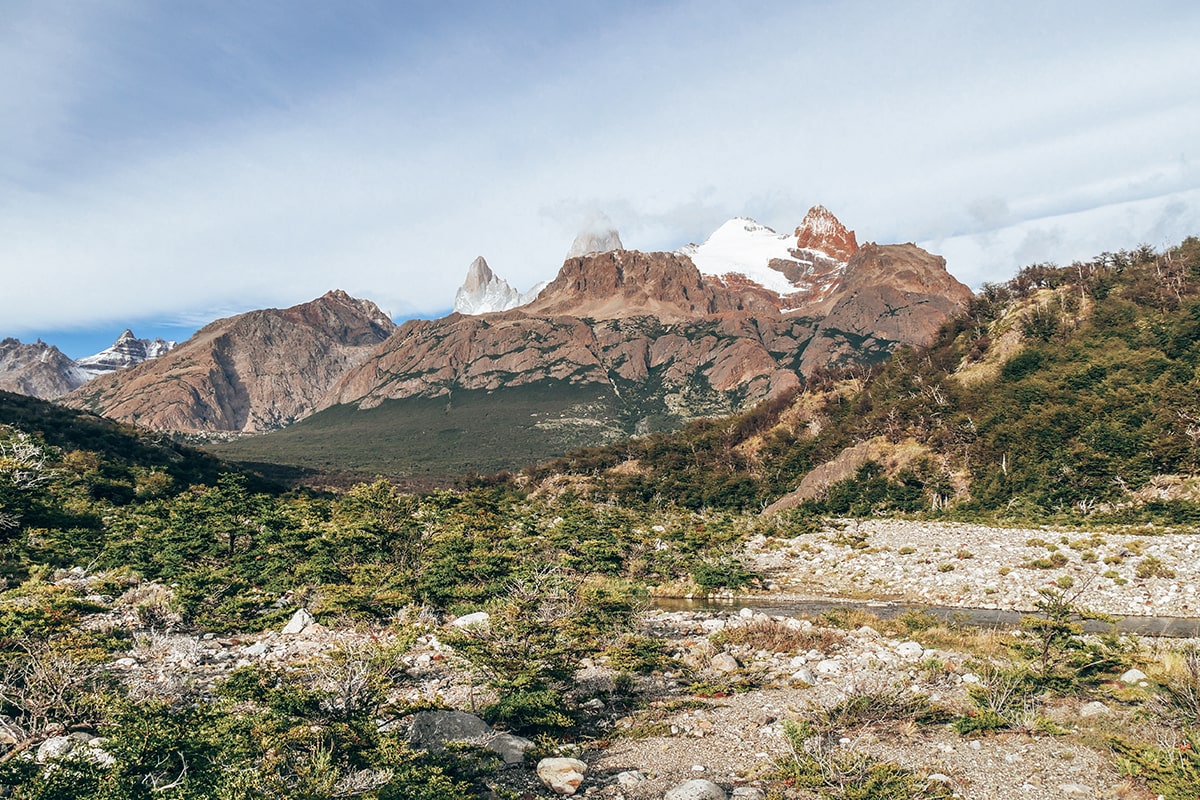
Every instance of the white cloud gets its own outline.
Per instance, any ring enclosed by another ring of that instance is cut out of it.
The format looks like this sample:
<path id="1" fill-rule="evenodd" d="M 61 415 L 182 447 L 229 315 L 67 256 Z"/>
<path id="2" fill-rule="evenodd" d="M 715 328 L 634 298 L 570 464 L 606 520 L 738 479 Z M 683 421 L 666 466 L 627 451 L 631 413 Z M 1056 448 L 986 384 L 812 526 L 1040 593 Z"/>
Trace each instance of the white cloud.
<path id="1" fill-rule="evenodd" d="M 1190 165 L 1200 127 L 1200 64 L 1191 55 L 1192 6 L 895 4 L 665 3 L 604 9 L 518 7 L 483 21 L 438 16 L 406 22 L 344 15 L 327 35 L 296 20 L 276 39 L 267 19 L 208 20 L 173 31 L 152 4 L 117 14 L 113 5 L 78 24 L 30 4 L 20 17 L 27 36 L 0 39 L 0 67 L 29 63 L 38 81 L 3 84 L 0 170 L 0 333 L 79 321 L 207 315 L 210 311 L 298 303 L 338 286 L 399 314 L 445 311 L 470 261 L 479 254 L 516 286 L 552 277 L 577 230 L 596 212 L 612 218 L 628 247 L 665 250 L 703 239 L 727 217 L 746 214 L 782 231 L 796 226 L 810 204 L 824 203 L 865 241 L 923 241 L 969 283 L 1003 279 L 1028 260 L 1067 260 L 1148 240 L 1158 245 L 1200 231 L 1199 178 Z M 158 49 L 130 62 L 126 40 Z M 147 83 L 141 95 L 125 79 L 140 75 Z M 13 119 L 33 119 L 33 135 Z"/>

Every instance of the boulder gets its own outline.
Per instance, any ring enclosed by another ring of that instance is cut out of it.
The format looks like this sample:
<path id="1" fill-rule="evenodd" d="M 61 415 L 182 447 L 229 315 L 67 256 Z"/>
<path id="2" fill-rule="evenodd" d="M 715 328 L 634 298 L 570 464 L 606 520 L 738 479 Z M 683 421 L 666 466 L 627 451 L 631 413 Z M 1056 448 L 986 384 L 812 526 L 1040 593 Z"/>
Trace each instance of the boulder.
<path id="1" fill-rule="evenodd" d="M 1134 668 L 1127 671 L 1121 675 L 1120 679 L 1123 683 L 1130 684 L 1138 684 L 1146 680 L 1147 675 L 1139 669 Z"/>
<path id="2" fill-rule="evenodd" d="M 502 733 L 494 736 L 485 744 L 485 748 L 500 755 L 506 765 L 518 764 L 523 761 L 525 751 L 533 747 L 534 743 L 530 740 L 512 734 Z"/>
<path id="3" fill-rule="evenodd" d="M 727 795 L 720 786 L 706 779 L 693 779 L 674 787 L 664 795 L 664 800 L 727 800 Z"/>
<path id="4" fill-rule="evenodd" d="M 289 621 L 282 630 L 281 633 L 285 635 L 296 635 L 302 633 L 304 630 L 315 622 L 314 617 L 305 608 L 300 608 L 294 613 Z"/>
<path id="5" fill-rule="evenodd" d="M 489 627 L 490 619 L 488 612 L 479 611 L 463 615 L 452 621 L 451 625 L 461 628 L 468 628 L 472 627 L 483 628 Z"/>
<path id="6" fill-rule="evenodd" d="M 572 758 L 555 757 L 542 759 L 537 765 L 536 772 L 543 784 L 557 794 L 565 796 L 573 795 L 582 783 L 587 771 L 587 766 L 585 762 Z"/>
<path id="7" fill-rule="evenodd" d="M 904 659 L 915 660 L 921 658 L 924 648 L 918 642 L 912 641 L 906 641 L 896 646 L 895 651 L 897 655 Z"/>
<path id="8" fill-rule="evenodd" d="M 735 657 L 727 653 L 720 653 L 713 657 L 711 664 L 712 668 L 720 672 L 733 672 L 738 670 L 740 665 Z"/>
<path id="9" fill-rule="evenodd" d="M 483 741 L 493 736 L 493 729 L 479 717 L 462 711 L 430 711 L 415 714 L 409 731 L 408 742 L 415 748 L 437 752 L 443 750 L 447 742 L 458 741 Z"/>
<path id="10" fill-rule="evenodd" d="M 1107 715 L 1111 713 L 1109 708 L 1103 702 L 1097 701 L 1092 701 L 1082 706 L 1079 711 L 1079 717 L 1086 718 Z"/>

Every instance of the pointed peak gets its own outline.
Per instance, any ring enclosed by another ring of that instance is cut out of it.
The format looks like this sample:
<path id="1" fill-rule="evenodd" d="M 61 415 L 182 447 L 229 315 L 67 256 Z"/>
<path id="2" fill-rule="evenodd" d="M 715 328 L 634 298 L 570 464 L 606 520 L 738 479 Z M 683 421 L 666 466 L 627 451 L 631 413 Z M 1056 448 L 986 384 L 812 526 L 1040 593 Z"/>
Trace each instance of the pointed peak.
<path id="1" fill-rule="evenodd" d="M 798 248 L 815 250 L 842 261 L 847 261 L 859 250 L 854 231 L 849 230 L 827 209 L 821 205 L 815 205 L 809 209 L 802 222 L 795 232 Z"/>
<path id="2" fill-rule="evenodd" d="M 490 268 L 485 258 L 481 254 L 473 260 L 468 268 L 467 275 L 467 281 L 469 282 L 473 279 L 485 283 L 495 275 Z"/>
<path id="3" fill-rule="evenodd" d="M 117 342 L 120 342 L 124 340 L 132 340 L 137 338 L 131 329 L 125 329 L 123 333 L 118 337 Z"/>

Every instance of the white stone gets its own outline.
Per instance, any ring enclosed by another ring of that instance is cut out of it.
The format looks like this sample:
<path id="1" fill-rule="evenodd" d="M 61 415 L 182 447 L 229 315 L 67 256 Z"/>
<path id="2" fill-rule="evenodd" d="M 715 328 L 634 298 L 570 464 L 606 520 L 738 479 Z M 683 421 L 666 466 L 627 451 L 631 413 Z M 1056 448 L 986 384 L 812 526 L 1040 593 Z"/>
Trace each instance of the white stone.
<path id="1" fill-rule="evenodd" d="M 914 641 L 907 641 L 895 646 L 895 651 L 901 658 L 914 660 L 920 658 L 924 652 L 924 648 L 918 643 Z"/>
<path id="2" fill-rule="evenodd" d="M 1079 717 L 1086 718 L 1111 714 L 1110 710 L 1103 702 L 1097 701 L 1092 701 L 1082 706 L 1079 711 Z"/>
<path id="3" fill-rule="evenodd" d="M 475 627 L 480 628 L 488 628 L 490 621 L 490 616 L 488 612 L 480 611 L 467 614 L 456 618 L 451 624 L 456 627 L 463 628 Z"/>
<path id="4" fill-rule="evenodd" d="M 54 736 L 48 738 L 41 743 L 36 751 L 35 760 L 38 764 L 43 764 L 52 759 L 62 758 L 70 755 L 82 744 L 77 740 L 67 736 Z"/>
<path id="5" fill-rule="evenodd" d="M 557 794 L 567 796 L 575 794 L 585 777 L 587 770 L 587 764 L 579 759 L 554 757 L 544 758 L 537 763 L 536 772 L 543 784 Z"/>
<path id="6" fill-rule="evenodd" d="M 972 673 L 966 673 L 961 676 L 961 682 L 969 684 L 979 684 L 980 680 L 977 676 Z"/>
<path id="7" fill-rule="evenodd" d="M 733 672 L 739 669 L 739 664 L 736 658 L 730 654 L 726 653 L 720 653 L 713 657 L 711 664 L 712 668 L 721 672 Z"/>
<path id="8" fill-rule="evenodd" d="M 1088 786 L 1082 784 L 1070 783 L 1059 785 L 1059 790 L 1064 794 L 1070 797 L 1089 797 L 1093 796 L 1092 789 Z"/>
<path id="9" fill-rule="evenodd" d="M 739 610 L 738 614 L 740 618 L 747 619 L 751 619 L 755 617 L 756 613 L 753 609 L 744 607 Z"/>
<path id="10" fill-rule="evenodd" d="M 803 620 L 794 618 L 788 618 L 784 623 L 785 627 L 791 630 L 798 630 L 805 631 L 813 629 L 813 624 L 807 620 Z"/>
<path id="11" fill-rule="evenodd" d="M 665 794 L 663 800 L 727 800 L 727 795 L 718 785 L 706 779 L 694 779 L 676 786 Z"/>
<path id="12" fill-rule="evenodd" d="M 824 659 L 817 663 L 815 668 L 817 673 L 831 675 L 840 674 L 843 670 L 843 666 L 839 661 L 832 659 Z"/>
<path id="13" fill-rule="evenodd" d="M 1147 675 L 1139 669 L 1134 668 L 1123 673 L 1120 679 L 1123 683 L 1130 684 L 1136 684 L 1146 680 Z"/>
<path id="14" fill-rule="evenodd" d="M 642 772 L 635 770 L 630 771 L 625 771 L 617 774 L 615 780 L 618 785 L 624 788 L 632 788 L 647 780 L 646 776 Z"/>
<path id="15" fill-rule="evenodd" d="M 808 668 L 801 668 L 794 673 L 791 677 L 792 681 L 799 681 L 811 686 L 816 684 L 816 679 L 813 673 Z"/>
<path id="16" fill-rule="evenodd" d="M 285 635 L 295 635 L 300 633 L 315 622 L 314 618 L 305 608 L 300 608 L 294 613 L 289 621 L 282 630 L 281 633 Z"/>

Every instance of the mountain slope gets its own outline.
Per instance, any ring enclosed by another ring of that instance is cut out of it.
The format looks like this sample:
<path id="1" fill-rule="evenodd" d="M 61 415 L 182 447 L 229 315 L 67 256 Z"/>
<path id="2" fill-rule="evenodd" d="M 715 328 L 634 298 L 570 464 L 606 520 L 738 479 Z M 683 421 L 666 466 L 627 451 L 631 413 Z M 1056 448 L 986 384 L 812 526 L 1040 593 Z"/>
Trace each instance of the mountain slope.
<path id="1" fill-rule="evenodd" d="M 30 344 L 23 343 L 13 337 L 0 340 L 0 389 L 42 399 L 53 399 L 64 395 L 85 383 L 91 376 L 71 359 L 56 348 L 40 341 Z"/>
<path id="2" fill-rule="evenodd" d="M 539 475 L 575 474 L 593 485 L 596 496 L 636 502 L 668 496 L 685 506 L 758 508 L 784 497 L 772 510 L 806 502 L 822 513 L 864 515 L 879 511 L 938 511 L 968 514 L 1008 513 L 1038 519 L 1091 517 L 1099 522 L 1150 519 L 1176 524 L 1200 522 L 1200 378 L 1200 240 L 1190 239 L 1160 255 L 1144 247 L 1061 268 L 1033 265 L 1004 286 L 990 286 L 923 351 L 902 350 L 864 378 L 827 375 L 793 396 L 782 396 L 731 418 L 693 423 L 683 430 L 578 453 L 543 468 Z"/>
<path id="3" fill-rule="evenodd" d="M 254 311 L 212 323 L 163 357 L 115 374 L 99 377 L 63 400 L 64 404 L 153 429 L 190 432 L 215 431 L 257 432 L 280 427 L 308 415 L 335 381 L 364 359 L 396 326 L 372 303 L 335 290 L 316 300 L 289 308 Z"/>

